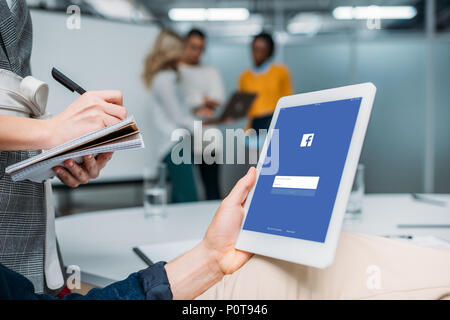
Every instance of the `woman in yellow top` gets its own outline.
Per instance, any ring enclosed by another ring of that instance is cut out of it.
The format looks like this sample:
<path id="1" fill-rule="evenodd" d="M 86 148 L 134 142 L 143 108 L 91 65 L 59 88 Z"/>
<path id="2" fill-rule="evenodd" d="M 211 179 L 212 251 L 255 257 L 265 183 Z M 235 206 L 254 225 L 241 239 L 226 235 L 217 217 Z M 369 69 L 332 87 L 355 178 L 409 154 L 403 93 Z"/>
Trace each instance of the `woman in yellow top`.
<path id="1" fill-rule="evenodd" d="M 275 46 L 274 42 L 270 34 L 264 32 L 255 36 L 252 42 L 252 54 L 254 65 L 252 69 L 245 70 L 241 75 L 239 81 L 239 90 L 243 92 L 248 92 L 257 93 L 257 96 L 248 114 L 250 127 L 256 130 L 268 128 L 278 99 L 284 96 L 293 94 L 291 78 L 287 67 L 281 64 L 276 64 L 271 62 L 271 58 L 274 54 Z"/>

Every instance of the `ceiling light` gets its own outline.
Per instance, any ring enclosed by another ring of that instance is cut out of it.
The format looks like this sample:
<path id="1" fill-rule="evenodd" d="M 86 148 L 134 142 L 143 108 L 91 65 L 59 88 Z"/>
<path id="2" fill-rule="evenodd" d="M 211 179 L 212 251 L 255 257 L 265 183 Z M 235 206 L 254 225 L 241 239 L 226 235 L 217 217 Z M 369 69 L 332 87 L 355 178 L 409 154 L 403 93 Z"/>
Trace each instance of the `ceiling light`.
<path id="1" fill-rule="evenodd" d="M 249 11 L 245 8 L 211 8 L 207 9 L 203 8 L 175 8 L 169 10 L 169 18 L 174 21 L 243 21 L 249 19 Z"/>
<path id="2" fill-rule="evenodd" d="M 412 6 L 364 6 L 366 7 L 359 6 L 355 7 L 347 6 L 342 6 L 334 9 L 332 13 L 335 19 L 342 20 L 350 20 L 355 19 L 359 20 L 374 19 L 411 19 L 415 17 L 418 11 Z"/>
<path id="3" fill-rule="evenodd" d="M 144 21 L 151 20 L 151 15 L 149 15 L 147 11 L 142 8 L 138 6 L 133 5 L 130 1 L 126 0 L 85 0 L 85 2 L 92 6 L 98 13 L 106 17 L 116 19 L 127 20 Z M 71 1 L 74 3 L 76 1 Z"/>
<path id="4" fill-rule="evenodd" d="M 170 9 L 168 14 L 170 19 L 174 21 L 202 21 L 206 20 L 206 9 L 202 8 L 191 8 L 187 9 L 181 8 L 178 8 L 174 9 Z"/>
<path id="5" fill-rule="evenodd" d="M 314 35 L 318 33 L 322 25 L 322 18 L 320 15 L 313 13 L 302 13 L 297 15 L 291 20 L 287 26 L 288 32 L 292 34 L 299 34 Z"/>
<path id="6" fill-rule="evenodd" d="M 245 8 L 209 8 L 211 9 L 207 9 L 207 20 L 212 21 L 244 21 L 248 19 L 249 17 L 249 11 Z"/>

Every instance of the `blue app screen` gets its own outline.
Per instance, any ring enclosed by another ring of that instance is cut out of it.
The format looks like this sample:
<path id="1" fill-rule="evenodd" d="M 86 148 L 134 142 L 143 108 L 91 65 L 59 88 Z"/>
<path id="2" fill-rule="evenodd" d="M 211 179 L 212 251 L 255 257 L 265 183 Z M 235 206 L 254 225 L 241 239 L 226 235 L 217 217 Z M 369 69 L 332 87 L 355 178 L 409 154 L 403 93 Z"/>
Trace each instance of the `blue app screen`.
<path id="1" fill-rule="evenodd" d="M 273 135 L 268 150 L 272 163 L 267 163 L 263 167 L 274 166 L 273 161 L 278 161 L 278 169 L 275 174 L 260 174 L 243 228 L 247 230 L 319 242 L 324 242 L 328 228 L 342 174 L 362 98 L 349 99 L 280 109 L 279 115 L 274 128 L 278 130 L 278 143 Z M 278 158 L 272 154 L 276 148 L 271 148 L 274 143 L 278 144 Z"/>

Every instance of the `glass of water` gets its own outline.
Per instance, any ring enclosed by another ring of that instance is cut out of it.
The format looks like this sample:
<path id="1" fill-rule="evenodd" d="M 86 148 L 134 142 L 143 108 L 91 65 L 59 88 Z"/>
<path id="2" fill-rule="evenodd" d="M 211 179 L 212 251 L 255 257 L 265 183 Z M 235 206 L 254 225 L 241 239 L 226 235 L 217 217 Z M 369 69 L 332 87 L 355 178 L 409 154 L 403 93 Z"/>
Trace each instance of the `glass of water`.
<path id="1" fill-rule="evenodd" d="M 156 173 L 152 172 L 149 167 L 146 167 L 144 173 L 144 183 L 143 187 L 144 197 L 144 210 L 146 218 L 162 218 L 166 217 L 167 213 L 167 197 L 166 174 L 166 164 L 160 163 L 157 167 Z"/>
<path id="2" fill-rule="evenodd" d="M 348 217 L 355 217 L 362 213 L 363 205 L 363 199 L 365 191 L 364 173 L 365 169 L 363 164 L 359 164 L 357 168 L 353 185 L 352 189 L 347 206 L 346 212 Z"/>

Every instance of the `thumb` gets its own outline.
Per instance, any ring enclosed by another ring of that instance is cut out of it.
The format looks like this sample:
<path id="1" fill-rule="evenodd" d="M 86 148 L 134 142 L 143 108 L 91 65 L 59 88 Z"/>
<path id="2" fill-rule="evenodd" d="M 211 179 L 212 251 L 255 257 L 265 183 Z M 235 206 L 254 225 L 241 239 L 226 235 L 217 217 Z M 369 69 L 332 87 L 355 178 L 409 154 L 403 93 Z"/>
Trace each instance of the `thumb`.
<path id="1" fill-rule="evenodd" d="M 253 167 L 251 167 L 245 176 L 240 179 L 234 187 L 227 197 L 228 204 L 235 205 L 241 205 L 246 199 L 249 192 L 253 186 L 255 182 L 256 178 L 256 169 Z"/>

